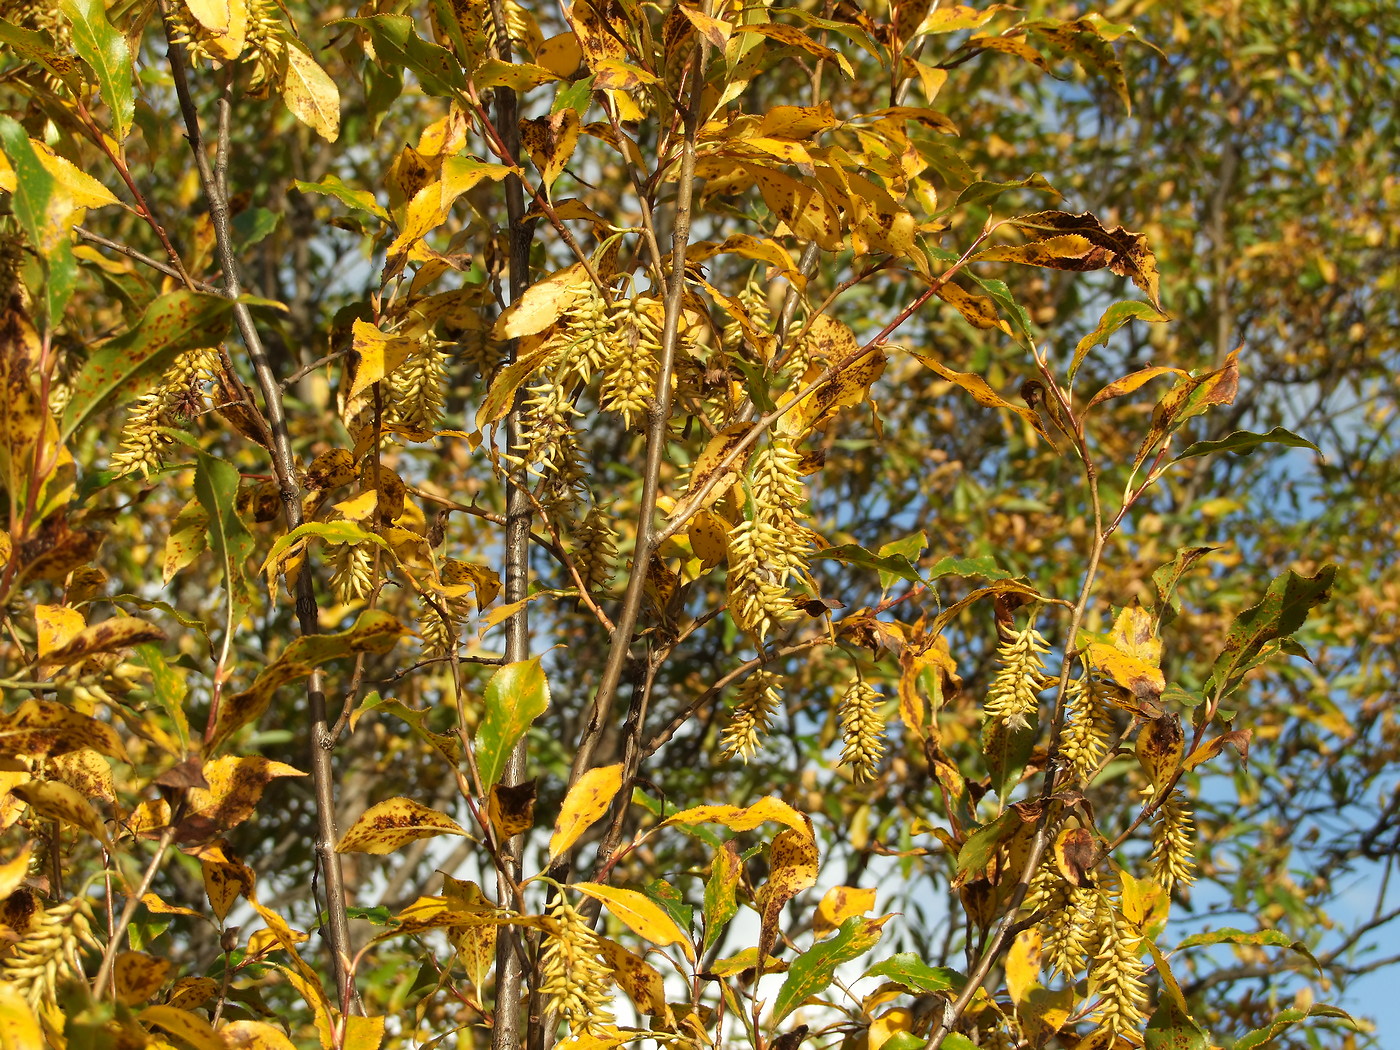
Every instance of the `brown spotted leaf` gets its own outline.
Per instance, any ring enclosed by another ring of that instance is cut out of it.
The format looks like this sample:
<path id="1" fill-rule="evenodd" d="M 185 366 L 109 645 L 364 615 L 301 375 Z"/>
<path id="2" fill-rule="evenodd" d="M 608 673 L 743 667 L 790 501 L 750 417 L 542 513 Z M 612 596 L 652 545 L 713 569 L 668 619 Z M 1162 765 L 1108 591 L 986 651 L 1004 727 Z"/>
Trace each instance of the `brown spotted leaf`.
<path id="1" fill-rule="evenodd" d="M 1041 240 L 1057 239 L 1063 235 L 1077 235 L 1105 253 L 1104 265 L 1120 276 L 1128 276 L 1146 294 L 1150 302 L 1160 313 L 1159 278 L 1155 257 L 1148 246 L 1145 235 L 1128 231 L 1120 226 L 1108 230 L 1093 213 L 1075 214 L 1057 211 L 1046 211 L 1017 217 L 1011 221 L 1014 225 Z"/>
<path id="2" fill-rule="evenodd" d="M 82 630 L 65 644 L 44 655 L 43 659 L 46 664 L 63 666 L 74 663 L 94 654 L 112 652 L 149 642 L 162 642 L 166 640 L 166 633 L 155 625 L 134 617 L 118 616 Z"/>
<path id="3" fill-rule="evenodd" d="M 93 807 L 79 791 L 65 783 L 54 781 L 32 781 L 10 788 L 13 794 L 27 803 L 38 814 L 51 820 L 84 830 L 110 848 L 110 842 L 102 819 Z"/>
<path id="4" fill-rule="evenodd" d="M 227 333 L 232 302 L 220 296 L 177 290 L 156 299 L 133 329 L 93 350 L 85 364 L 74 376 L 72 396 L 63 412 L 61 430 L 65 438 L 83 427 L 102 408 L 115 400 L 133 400 L 153 385 L 178 354 L 186 350 L 218 345 Z"/>
<path id="5" fill-rule="evenodd" d="M 622 765 L 619 763 L 587 770 L 569 790 L 562 804 L 549 844 L 549 854 L 551 863 L 570 848 L 584 831 L 605 814 L 622 786 Z"/>
<path id="6" fill-rule="evenodd" d="M 237 899 L 241 897 L 247 900 L 254 899 L 255 874 L 232 850 L 226 841 L 221 840 L 191 852 L 199 858 L 206 892 L 211 908 L 219 922 L 223 922 Z"/>
<path id="7" fill-rule="evenodd" d="M 778 935 L 778 923 L 782 909 L 793 897 L 815 885 L 819 864 L 819 852 L 813 839 L 805 833 L 788 828 L 776 836 L 771 847 L 769 861 L 770 871 L 769 878 L 760 895 L 761 928 L 758 942 L 759 956 L 764 957 L 770 955 Z"/>
<path id="8" fill-rule="evenodd" d="M 12 714 L 0 716 L 0 755 L 39 758 L 60 755 L 86 748 L 122 761 L 128 761 L 121 739 L 111 726 L 56 701 L 31 699 L 23 702 Z"/>
<path id="9" fill-rule="evenodd" d="M 521 121 L 521 145 L 527 150 L 541 177 L 547 191 L 560 176 L 572 155 L 580 137 L 580 120 L 578 112 L 571 108 L 565 108 L 549 116 Z"/>
<path id="10" fill-rule="evenodd" d="M 361 815 L 344 835 L 335 850 L 340 853 L 388 854 L 416 840 L 448 834 L 465 835 L 465 830 L 448 816 L 405 797 L 400 796 L 378 803 Z"/>
<path id="11" fill-rule="evenodd" d="M 496 784 L 491 788 L 488 810 L 490 823 L 499 841 L 505 841 L 534 827 L 534 807 L 537 794 L 537 781 L 532 779 L 522 784 L 510 786 Z"/>
<path id="12" fill-rule="evenodd" d="M 1138 733 L 1135 750 L 1140 764 L 1148 776 L 1154 788 L 1160 791 L 1181 768 L 1185 741 L 1179 717 L 1174 714 L 1168 714 L 1148 721 Z"/>
<path id="13" fill-rule="evenodd" d="M 255 811 L 267 783 L 276 778 L 307 775 L 293 767 L 258 756 L 238 757 L 224 756 L 205 763 L 201 771 L 208 787 L 188 789 L 186 814 L 177 827 L 176 838 L 181 844 L 207 841 L 246 820 Z"/>
<path id="14" fill-rule="evenodd" d="M 659 971 L 644 959 L 611 939 L 600 936 L 598 943 L 600 954 L 611 972 L 611 976 L 632 1001 L 641 1013 L 651 1016 L 664 1015 L 667 1009 L 663 980 Z"/>
<path id="15" fill-rule="evenodd" d="M 116 957 L 113 973 L 113 984 L 118 1001 L 127 1006 L 136 1006 L 147 1001 L 163 986 L 169 975 L 173 965 L 170 960 L 155 957 L 142 952 L 124 951 Z"/>
<path id="16" fill-rule="evenodd" d="M 360 615 L 352 627 L 339 633 L 304 636 L 293 641 L 273 664 L 262 670 L 249 688 L 224 698 L 207 750 L 211 754 L 236 730 L 258 718 L 267 708 L 276 690 L 285 684 L 310 674 L 314 667 L 336 658 L 355 655 L 363 652 L 381 654 L 388 652 L 406 632 L 402 624 L 390 614 L 376 610 L 368 610 Z"/>

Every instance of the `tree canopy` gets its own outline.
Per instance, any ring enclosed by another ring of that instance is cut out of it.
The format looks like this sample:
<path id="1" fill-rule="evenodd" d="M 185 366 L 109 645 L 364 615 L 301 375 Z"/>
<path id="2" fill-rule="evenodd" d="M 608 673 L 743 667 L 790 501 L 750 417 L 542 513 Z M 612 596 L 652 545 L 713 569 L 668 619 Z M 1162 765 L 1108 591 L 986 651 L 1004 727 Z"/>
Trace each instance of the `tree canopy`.
<path id="1" fill-rule="evenodd" d="M 0 1026 L 3 1046 L 64 1048 L 723 1047 L 866 1050 L 1363 1045 L 1377 1038 L 1352 982 L 1397 963 L 1389 874 L 1400 846 L 1396 386 L 1396 9 L 1374 0 L 976 4 L 439 0 L 322 7 L 262 0 L 0 0 Z"/>

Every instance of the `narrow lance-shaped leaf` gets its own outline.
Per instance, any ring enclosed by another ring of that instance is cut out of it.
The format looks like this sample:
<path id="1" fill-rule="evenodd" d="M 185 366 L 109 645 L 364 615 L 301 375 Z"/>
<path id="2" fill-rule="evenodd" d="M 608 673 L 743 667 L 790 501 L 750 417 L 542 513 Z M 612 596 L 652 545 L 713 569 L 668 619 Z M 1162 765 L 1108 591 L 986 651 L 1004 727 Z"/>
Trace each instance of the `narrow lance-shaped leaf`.
<path id="1" fill-rule="evenodd" d="M 821 993 L 830 985 L 837 967 L 865 953 L 879 941 L 882 927 L 890 919 L 889 915 L 871 919 L 852 917 L 843 922 L 835 936 L 817 943 L 793 961 L 773 1005 L 773 1022 L 779 1022 L 814 995 Z"/>
<path id="2" fill-rule="evenodd" d="M 61 431 L 65 439 L 83 427 L 94 414 L 115 399 L 132 400 L 147 390 L 182 351 L 218 345 L 227 333 L 232 302 L 222 297 L 178 290 L 161 297 L 150 305 L 140 322 L 128 332 L 98 347 L 75 377 L 71 399 L 63 413 Z"/>
<path id="3" fill-rule="evenodd" d="M 1267 643 L 1293 635 L 1303 624 L 1310 610 L 1330 597 L 1330 590 L 1336 576 L 1337 566 L 1328 564 L 1311 576 L 1304 576 L 1291 570 L 1273 580 L 1262 601 L 1237 616 L 1228 633 L 1223 651 L 1217 659 L 1207 687 L 1207 695 L 1212 688 L 1222 697 L 1234 689 L 1242 680 L 1245 673 L 1256 664 Z"/>
<path id="4" fill-rule="evenodd" d="M 500 668 L 488 682 L 484 697 L 485 710 L 474 741 L 477 765 L 483 788 L 487 790 L 499 781 L 511 751 L 530 726 L 549 706 L 549 688 L 538 656 L 528 660 L 508 664 Z"/>
<path id="5" fill-rule="evenodd" d="M 252 598 L 245 574 L 246 562 L 252 551 L 253 539 L 236 508 L 240 474 L 234 465 L 200 452 L 197 456 L 194 484 L 195 494 L 208 517 L 208 537 L 210 549 L 219 560 L 229 598 L 229 620 L 226 630 L 235 631 L 251 610 Z"/>
<path id="6" fill-rule="evenodd" d="M 132 59 L 126 36 L 113 27 L 100 0 L 61 0 L 61 8 L 70 20 L 74 48 L 92 70 L 104 101 L 111 111 L 113 136 L 119 144 L 125 139 L 134 117 L 134 98 L 132 82 Z"/>
<path id="7" fill-rule="evenodd" d="M 582 775 L 565 797 L 550 840 L 549 853 L 551 862 L 570 848 L 584 832 L 606 812 L 622 785 L 622 763 L 588 770 Z"/>
<path id="8" fill-rule="evenodd" d="M 1239 455 L 1250 455 L 1262 445 L 1271 444 L 1311 449 L 1321 455 L 1321 450 L 1313 443 L 1281 427 L 1276 427 L 1267 433 L 1235 432 L 1222 439 L 1210 441 L 1202 441 L 1191 444 L 1175 457 L 1175 461 L 1226 451 Z"/>

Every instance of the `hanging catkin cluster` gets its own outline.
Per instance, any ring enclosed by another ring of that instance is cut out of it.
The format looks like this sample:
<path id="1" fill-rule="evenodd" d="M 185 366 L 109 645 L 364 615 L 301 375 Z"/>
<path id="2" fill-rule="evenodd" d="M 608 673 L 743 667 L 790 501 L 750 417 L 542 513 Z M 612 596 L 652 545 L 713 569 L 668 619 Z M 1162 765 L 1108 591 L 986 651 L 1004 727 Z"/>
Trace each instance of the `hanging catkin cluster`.
<path id="1" fill-rule="evenodd" d="M 542 992 L 554 1012 L 565 1020 L 573 1033 L 601 1034 L 602 1027 L 613 1022 L 609 1006 L 610 971 L 599 958 L 599 942 L 587 920 L 561 895 L 549 912 L 554 924 L 547 935 L 542 964 Z"/>
<path id="2" fill-rule="evenodd" d="M 458 625 L 471 614 L 471 600 L 464 591 L 474 580 L 472 567 L 467 563 L 450 558 L 445 561 L 440 574 L 442 583 L 447 593 L 439 592 L 431 603 L 424 599 L 417 617 L 419 633 L 424 641 L 424 653 L 431 656 L 445 655 L 455 648 L 458 636 Z"/>
<path id="3" fill-rule="evenodd" d="M 1003 629 L 997 658 L 1002 667 L 991 685 L 984 707 L 987 717 L 1002 723 L 1009 729 L 1023 728 L 1035 723 L 1038 709 L 1038 694 L 1047 686 L 1042 655 L 1050 651 L 1045 639 L 1029 624 L 1023 631 Z"/>
<path id="4" fill-rule="evenodd" d="M 367 598 L 373 588 L 374 553 L 368 543 L 356 544 L 340 544 L 328 545 L 327 552 L 332 569 L 330 585 L 338 603 L 347 604 Z"/>
<path id="5" fill-rule="evenodd" d="M 213 380 L 218 362 L 216 350 L 206 348 L 186 351 L 166 370 L 158 386 L 139 400 L 131 411 L 122 432 L 120 445 L 111 462 L 112 469 L 119 475 L 140 474 L 147 477 L 161 466 L 161 453 L 173 443 L 173 439 L 158 432 L 160 428 L 179 427 L 203 410 L 205 403 L 204 386 Z"/>
<path id="6" fill-rule="evenodd" d="M 1044 935 L 1043 954 L 1049 969 L 1071 980 L 1084 971 L 1097 939 L 1095 925 L 1100 890 L 1093 886 L 1073 886 L 1062 880 L 1047 902 L 1054 912 L 1041 926 Z"/>
<path id="7" fill-rule="evenodd" d="M 752 276 L 736 297 L 740 305 L 744 308 L 753 327 L 761 331 L 766 330 L 772 316 L 766 287 L 762 285 Z M 737 352 L 746 341 L 755 351 L 760 348 L 753 347 L 745 332 L 744 327 L 738 320 L 732 319 L 723 327 L 722 340 L 726 349 Z"/>
<path id="8" fill-rule="evenodd" d="M 1099 891 L 1094 923 L 1098 938 L 1098 946 L 1089 969 L 1089 995 L 1101 999 L 1097 1014 L 1101 1026 L 1115 1033 L 1135 1031 L 1144 1018 L 1143 1008 L 1147 1001 L 1145 977 L 1146 969 L 1141 957 L 1142 936 L 1123 914 L 1110 893 Z"/>
<path id="9" fill-rule="evenodd" d="M 173 40 L 186 48 L 192 61 L 238 61 L 250 65 L 252 72 L 248 90 L 251 97 L 263 97 L 276 77 L 287 50 L 289 32 L 280 15 L 280 10 L 275 0 L 250 0 L 242 48 L 236 52 L 227 34 L 215 34 L 200 23 L 183 3 L 173 5 L 169 16 Z"/>
<path id="10" fill-rule="evenodd" d="M 731 528 L 729 535 L 729 609 L 736 622 L 761 640 L 796 613 L 787 591 L 791 577 L 804 573 L 811 544 L 809 531 L 800 524 L 805 496 L 798 455 L 788 441 L 777 439 L 754 456 L 748 485 L 752 515 Z"/>
<path id="11" fill-rule="evenodd" d="M 635 298 L 617 303 L 612 315 L 615 330 L 608 344 L 608 355 L 603 364 L 604 376 L 600 393 L 600 409 L 620 414 L 627 428 L 638 430 L 645 421 L 647 405 L 655 395 L 658 358 L 662 348 L 661 339 L 662 307 L 657 300 Z"/>
<path id="12" fill-rule="evenodd" d="M 413 353 L 386 378 L 389 398 L 388 421 L 406 426 L 431 430 L 436 428 L 440 422 L 446 398 L 447 358 L 440 348 L 445 344 L 429 335 L 423 339 Z"/>
<path id="13" fill-rule="evenodd" d="M 1194 837 L 1192 817 L 1182 792 L 1174 790 L 1163 802 L 1152 817 L 1152 835 L 1153 843 L 1150 857 L 1152 878 L 1169 892 L 1178 884 L 1185 886 L 1195 881 Z"/>
<path id="14" fill-rule="evenodd" d="M 571 555 L 586 589 L 590 594 L 607 587 L 615 576 L 617 551 L 616 534 L 609 515 L 595 503 L 573 529 Z"/>
<path id="15" fill-rule="evenodd" d="M 726 759 L 738 756 L 746 762 L 756 753 L 771 725 L 772 718 L 782 700 L 776 687 L 781 677 L 771 672 L 758 670 L 745 679 L 738 689 L 738 700 L 721 740 L 722 757 Z"/>
<path id="16" fill-rule="evenodd" d="M 53 1001 L 57 989 L 64 980 L 82 974 L 81 948 L 85 946 L 99 953 L 102 949 L 92 934 L 91 911 L 86 898 L 75 898 L 46 908 L 33 899 L 34 912 L 27 924 L 0 963 L 0 981 L 13 985 L 36 1009 L 43 1000 Z M 16 891 L 29 895 L 28 889 Z"/>
<path id="17" fill-rule="evenodd" d="M 1061 755 L 1080 784 L 1087 784 L 1108 752 L 1113 728 L 1101 683 L 1095 682 L 1087 674 L 1071 681 L 1066 694 L 1066 720 L 1061 739 Z"/>
<path id="18" fill-rule="evenodd" d="M 844 742 L 841 761 L 851 767 L 854 779 L 858 782 L 873 780 L 884 751 L 883 735 L 884 725 L 877 709 L 882 698 L 879 692 L 862 679 L 856 679 L 851 683 L 838 702 L 838 711 Z"/>

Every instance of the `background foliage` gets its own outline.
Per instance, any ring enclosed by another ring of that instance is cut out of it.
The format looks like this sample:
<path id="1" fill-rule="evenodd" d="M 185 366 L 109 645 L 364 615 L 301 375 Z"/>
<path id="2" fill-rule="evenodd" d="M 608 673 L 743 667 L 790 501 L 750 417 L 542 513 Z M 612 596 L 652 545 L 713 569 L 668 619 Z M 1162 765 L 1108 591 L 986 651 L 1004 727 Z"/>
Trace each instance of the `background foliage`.
<path id="1" fill-rule="evenodd" d="M 314 9 L 255 0 L 154 3 L 0 2 L 1 504 L 0 789 L 1 1040 L 16 1046 L 314 1046 L 728 1044 L 768 1047 L 1355 1045 L 1374 1038 L 1350 982 L 1394 964 L 1387 880 L 1397 845 L 1395 363 L 1395 66 L 1400 14 L 1381 3 L 1120 2 L 1096 14 L 1058 5 L 574 3 L 571 8 L 461 0 Z"/>

